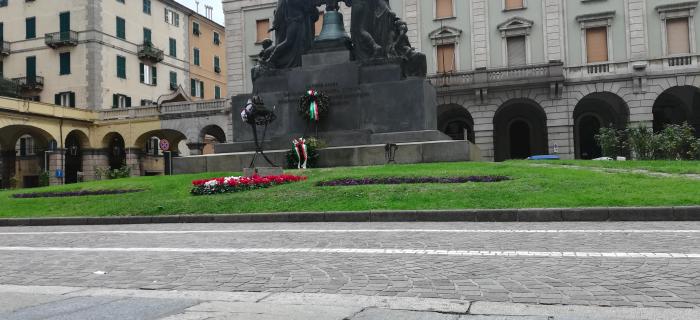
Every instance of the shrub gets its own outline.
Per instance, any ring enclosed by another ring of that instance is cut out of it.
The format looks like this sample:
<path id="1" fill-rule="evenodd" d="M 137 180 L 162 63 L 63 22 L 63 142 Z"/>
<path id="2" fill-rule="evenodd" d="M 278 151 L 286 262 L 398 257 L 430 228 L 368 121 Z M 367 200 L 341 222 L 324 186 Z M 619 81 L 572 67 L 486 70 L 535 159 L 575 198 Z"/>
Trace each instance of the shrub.
<path id="1" fill-rule="evenodd" d="M 633 158 L 639 160 L 652 160 L 656 158 L 657 151 L 659 148 L 659 137 L 650 129 L 643 125 L 642 126 L 628 127 L 626 131 L 626 145 L 631 153 Z"/>
<path id="2" fill-rule="evenodd" d="M 19 185 L 19 181 L 17 177 L 16 176 L 12 176 L 9 180 L 9 188 L 12 189 L 17 189 L 18 185 Z"/>
<path id="3" fill-rule="evenodd" d="M 680 125 L 669 125 L 662 130 L 659 134 L 660 146 L 660 152 L 665 159 L 674 160 L 683 160 L 695 158 L 694 146 L 697 142 L 697 138 L 695 138 L 695 131 L 687 122 Z"/>
<path id="4" fill-rule="evenodd" d="M 113 170 L 109 168 L 95 168 L 95 175 L 97 180 L 101 180 L 102 178 L 106 178 L 110 180 L 125 178 L 131 177 L 131 168 L 125 164 L 121 167 Z"/>
<path id="5" fill-rule="evenodd" d="M 39 177 L 39 185 L 40 187 L 44 187 L 49 186 L 50 182 L 50 172 L 48 171 L 42 171 L 42 172 Z"/>
<path id="6" fill-rule="evenodd" d="M 610 127 L 605 127 L 600 129 L 599 133 L 595 137 L 598 144 L 601 147 L 603 156 L 613 158 L 618 156 L 620 151 L 621 140 L 620 133 L 617 129 Z"/>

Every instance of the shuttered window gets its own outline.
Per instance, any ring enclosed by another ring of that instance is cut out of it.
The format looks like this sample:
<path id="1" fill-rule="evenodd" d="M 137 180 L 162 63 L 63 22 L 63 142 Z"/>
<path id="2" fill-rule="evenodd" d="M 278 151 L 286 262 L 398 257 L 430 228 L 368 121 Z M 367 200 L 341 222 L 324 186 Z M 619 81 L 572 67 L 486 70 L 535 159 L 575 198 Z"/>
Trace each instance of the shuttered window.
<path id="1" fill-rule="evenodd" d="M 315 24 L 315 35 L 317 36 L 321 34 L 324 18 L 325 13 L 323 12 L 321 12 L 321 13 L 318 20 Z"/>
<path id="2" fill-rule="evenodd" d="M 506 43 L 507 41 L 507 60 L 508 66 L 521 66 L 526 64 L 526 40 L 525 36 L 519 36 L 515 37 L 508 37 Z"/>
<path id="3" fill-rule="evenodd" d="M 219 86 L 215 86 L 215 99 L 221 99 L 221 88 Z"/>
<path id="4" fill-rule="evenodd" d="M 140 82 L 145 84 L 154 86 L 157 85 L 157 68 L 154 66 L 149 66 L 142 63 L 140 65 Z"/>
<path id="5" fill-rule="evenodd" d="M 177 57 L 177 50 L 176 39 L 170 38 L 169 41 L 169 55 L 173 57 Z"/>
<path id="6" fill-rule="evenodd" d="M 505 0 L 505 10 L 507 10 L 522 9 L 524 6 L 524 0 Z"/>
<path id="7" fill-rule="evenodd" d="M 120 38 L 121 39 L 125 39 L 125 21 L 124 19 L 120 17 L 116 17 L 116 37 Z"/>
<path id="8" fill-rule="evenodd" d="M 456 71 L 455 68 L 455 44 L 446 44 L 437 46 L 437 69 L 438 73 L 447 73 Z"/>
<path id="9" fill-rule="evenodd" d="M 36 37 L 36 19 L 35 17 L 31 17 L 26 19 L 26 39 L 32 39 Z"/>
<path id="10" fill-rule="evenodd" d="M 671 55 L 686 54 L 690 53 L 689 32 L 689 22 L 688 18 L 679 18 L 675 19 L 670 19 L 666 20 L 668 54 Z"/>
<path id="11" fill-rule="evenodd" d="M 452 17 L 454 16 L 453 7 L 453 0 L 436 0 L 436 18 L 447 18 Z"/>
<path id="12" fill-rule="evenodd" d="M 55 95 L 55 99 L 54 104 L 62 106 L 71 107 L 75 107 L 76 105 L 75 101 L 76 103 L 75 93 L 73 92 L 62 92 Z"/>
<path id="13" fill-rule="evenodd" d="M 144 44 L 151 44 L 152 42 L 152 34 L 151 30 L 147 28 L 143 28 L 143 40 Z"/>
<path id="14" fill-rule="evenodd" d="M 268 31 L 270 26 L 270 22 L 268 18 L 264 20 L 260 20 L 256 21 L 256 28 L 257 32 L 256 37 L 256 42 L 259 43 L 268 38 Z"/>
<path id="15" fill-rule="evenodd" d="M 63 52 L 65 53 L 60 53 L 59 58 L 59 64 L 60 68 L 59 73 L 61 75 L 67 75 L 71 73 L 71 61 L 70 56 L 71 58 L 70 52 Z"/>
<path id="16" fill-rule="evenodd" d="M 126 79 L 126 58 L 122 56 L 117 56 L 117 77 L 122 79 Z"/>
<path id="17" fill-rule="evenodd" d="M 178 84 L 177 83 L 177 73 L 171 71 L 169 74 L 170 81 L 170 85 L 171 89 L 173 89 L 177 88 Z"/>
<path id="18" fill-rule="evenodd" d="M 608 56 L 608 44 L 607 27 L 598 27 L 586 29 L 586 42 L 587 62 L 590 63 L 607 62 L 609 57 Z"/>
<path id="19" fill-rule="evenodd" d="M 200 50 L 198 48 L 194 48 L 193 53 L 194 66 L 195 65 L 200 66 Z"/>

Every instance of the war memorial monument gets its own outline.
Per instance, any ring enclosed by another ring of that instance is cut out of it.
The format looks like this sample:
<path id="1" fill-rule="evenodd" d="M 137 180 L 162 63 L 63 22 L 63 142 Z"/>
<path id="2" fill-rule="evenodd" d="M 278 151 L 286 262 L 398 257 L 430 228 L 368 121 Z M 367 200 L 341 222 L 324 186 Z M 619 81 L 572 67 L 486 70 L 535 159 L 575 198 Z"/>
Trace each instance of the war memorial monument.
<path id="1" fill-rule="evenodd" d="M 403 163 L 466 161 L 478 156 L 478 149 L 468 141 L 454 141 L 437 129 L 436 102 L 436 91 L 426 78 L 426 57 L 412 47 L 408 40 L 406 24 L 392 11 L 387 0 L 344 0 L 345 4 L 351 8 L 351 25 L 349 36 L 343 24 L 343 15 L 338 9 L 338 0 L 279 0 L 277 6 L 271 31 L 275 33 L 275 43 L 264 41 L 258 64 L 252 70 L 253 92 L 232 97 L 233 119 L 233 138 L 231 143 L 216 145 L 216 153 L 209 162 L 227 162 L 225 169 L 241 169 L 249 166 L 257 139 L 273 163 L 282 165 L 294 139 L 315 137 L 324 142 L 324 147 L 319 152 L 318 166 L 327 167 L 385 164 L 389 161 Z M 257 138 L 246 121 L 245 106 L 252 106 L 252 102 L 275 114 L 264 130 L 258 126 Z M 315 36 L 314 24 L 319 18 L 318 6 L 326 5 L 322 30 L 319 36 Z M 257 161 L 258 165 L 268 165 Z"/>

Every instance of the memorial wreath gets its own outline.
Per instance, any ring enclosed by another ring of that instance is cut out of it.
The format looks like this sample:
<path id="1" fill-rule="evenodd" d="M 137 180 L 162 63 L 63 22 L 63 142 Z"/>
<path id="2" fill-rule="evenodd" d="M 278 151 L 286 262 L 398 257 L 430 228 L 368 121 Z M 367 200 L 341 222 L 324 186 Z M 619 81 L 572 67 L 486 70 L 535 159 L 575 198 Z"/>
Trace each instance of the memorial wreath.
<path id="1" fill-rule="evenodd" d="M 302 96 L 299 103 L 298 112 L 306 119 L 317 122 L 320 121 L 320 118 L 328 113 L 329 109 L 330 101 L 329 97 L 322 93 L 314 90 L 310 89 Z"/>

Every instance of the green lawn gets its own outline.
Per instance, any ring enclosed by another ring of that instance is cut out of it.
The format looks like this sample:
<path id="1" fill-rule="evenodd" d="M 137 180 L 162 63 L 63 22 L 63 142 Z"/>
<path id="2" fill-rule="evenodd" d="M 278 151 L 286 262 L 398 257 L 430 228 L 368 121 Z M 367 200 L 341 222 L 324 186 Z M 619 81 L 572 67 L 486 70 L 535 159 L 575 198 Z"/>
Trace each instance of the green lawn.
<path id="1" fill-rule="evenodd" d="M 658 172 L 677 174 L 700 174 L 700 161 L 668 161 L 664 160 L 652 161 L 601 161 L 579 160 L 562 160 L 564 161 L 548 162 L 537 161 L 540 163 L 544 163 L 564 165 L 571 165 L 591 167 L 596 167 L 622 169 L 641 169 Z"/>
<path id="2" fill-rule="evenodd" d="M 562 207 L 623 206 L 700 205 L 700 181 L 681 178 L 656 178 L 638 174 L 614 174 L 556 168 L 531 167 L 526 162 L 507 162 L 503 163 L 466 163 L 399 165 L 351 168 L 319 169 L 302 172 L 310 178 L 305 182 L 235 194 L 194 197 L 189 194 L 191 180 L 221 176 L 225 174 L 204 174 L 163 177 L 143 177 L 28 190 L 22 192 L 67 191 L 81 189 L 145 189 L 145 192 L 121 195 L 32 199 L 13 199 L 10 195 L 19 191 L 0 191 L 0 217 L 143 215 L 215 213 L 236 213 L 367 210 L 374 209 L 425 209 Z M 458 176 L 463 175 L 508 175 L 514 180 L 497 183 L 435 184 L 386 186 L 316 187 L 316 182 L 333 178 L 399 176 Z"/>

